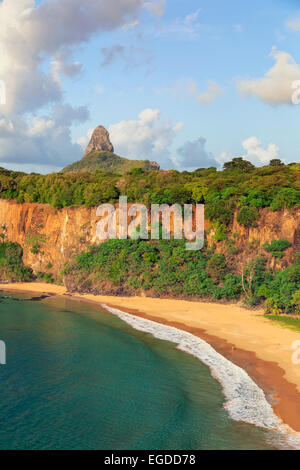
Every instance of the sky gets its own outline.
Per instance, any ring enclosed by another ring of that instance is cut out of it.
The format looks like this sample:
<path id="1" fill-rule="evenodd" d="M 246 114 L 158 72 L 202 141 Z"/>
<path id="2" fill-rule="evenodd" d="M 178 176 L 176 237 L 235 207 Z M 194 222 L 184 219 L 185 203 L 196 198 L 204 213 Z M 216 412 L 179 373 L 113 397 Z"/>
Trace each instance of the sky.
<path id="1" fill-rule="evenodd" d="M 102 124 L 108 129 L 116 153 L 127 158 L 155 160 L 165 169 L 191 170 L 211 166 L 221 167 L 224 162 L 236 157 L 243 157 L 258 166 L 266 165 L 274 157 L 288 162 L 300 162 L 300 103 L 300 0 L 38 0 L 0 0 L 0 166 L 11 169 L 46 173 L 59 170 L 68 164 L 81 158 L 94 128 Z"/>

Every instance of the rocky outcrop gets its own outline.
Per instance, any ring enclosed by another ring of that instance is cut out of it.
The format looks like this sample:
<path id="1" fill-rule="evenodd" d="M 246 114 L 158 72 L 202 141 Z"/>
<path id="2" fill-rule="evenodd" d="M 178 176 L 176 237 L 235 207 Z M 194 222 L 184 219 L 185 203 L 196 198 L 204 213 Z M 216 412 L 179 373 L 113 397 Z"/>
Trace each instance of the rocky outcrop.
<path id="1" fill-rule="evenodd" d="M 155 171 L 160 169 L 159 165 L 156 161 L 151 162 L 148 160 L 134 160 L 125 158 L 114 154 L 114 148 L 110 140 L 108 131 L 102 126 L 98 126 L 94 131 L 82 159 L 71 164 L 62 169 L 62 172 L 67 173 L 94 172 L 98 170 L 105 173 L 113 173 L 123 175 L 134 169 L 139 168 L 143 169 L 145 171 Z"/>
<path id="2" fill-rule="evenodd" d="M 150 162 L 151 169 L 154 170 L 160 170 L 160 165 L 155 161 L 151 161 L 153 162 Z"/>
<path id="3" fill-rule="evenodd" d="M 65 264 L 74 255 L 86 250 L 89 245 L 97 243 L 96 226 L 99 219 L 96 215 L 96 208 L 74 207 L 57 210 L 45 204 L 23 203 L 19 204 L 14 201 L 0 199 L 0 229 L 1 239 L 8 240 L 19 243 L 23 248 L 23 261 L 35 271 L 50 272 L 58 276 Z M 273 212 L 267 209 L 263 209 L 256 227 L 246 228 L 238 224 L 235 217 L 229 236 L 234 242 L 239 254 L 233 256 L 233 263 L 237 270 L 250 259 L 262 252 L 262 245 L 275 239 L 283 238 L 289 240 L 293 246 L 286 251 L 283 261 L 276 260 L 269 255 L 269 266 L 279 263 L 275 267 L 283 267 L 292 261 L 295 252 L 300 252 L 300 209 L 288 210 Z M 214 231 L 208 222 L 206 225 L 208 241 L 210 245 L 214 243 Z M 217 250 L 226 250 L 226 242 L 217 244 Z"/>
<path id="4" fill-rule="evenodd" d="M 109 134 L 107 130 L 102 126 L 98 126 L 94 131 L 85 152 L 84 156 L 88 155 L 91 152 L 98 151 L 102 151 L 114 153 L 114 148 L 110 140 Z"/>

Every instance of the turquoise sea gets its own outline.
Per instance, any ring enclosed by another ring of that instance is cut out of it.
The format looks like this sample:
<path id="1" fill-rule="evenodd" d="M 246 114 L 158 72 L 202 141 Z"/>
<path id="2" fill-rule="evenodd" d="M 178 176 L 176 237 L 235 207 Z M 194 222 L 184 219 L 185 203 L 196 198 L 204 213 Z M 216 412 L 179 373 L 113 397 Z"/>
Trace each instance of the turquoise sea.
<path id="1" fill-rule="evenodd" d="M 223 406 L 224 398 L 221 386 L 211 375 L 209 369 L 196 358 L 175 348 L 174 344 L 156 339 L 149 334 L 135 330 L 118 318 L 89 304 L 65 298 L 50 298 L 40 301 L 32 301 L 29 294 L 15 294 L 1 292 L 0 297 L 0 340 L 5 341 L 7 349 L 7 365 L 0 365 L 0 449 L 144 449 L 148 450 L 244 449 L 271 449 L 275 447 L 271 433 L 257 427 L 232 420 Z"/>

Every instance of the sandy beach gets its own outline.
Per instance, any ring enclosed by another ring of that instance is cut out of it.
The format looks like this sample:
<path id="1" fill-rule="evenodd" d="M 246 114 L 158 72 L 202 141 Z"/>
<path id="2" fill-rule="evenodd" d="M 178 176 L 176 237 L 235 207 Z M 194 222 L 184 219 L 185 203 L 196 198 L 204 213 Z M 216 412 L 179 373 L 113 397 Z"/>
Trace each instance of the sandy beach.
<path id="1" fill-rule="evenodd" d="M 277 415 L 295 431 L 300 431 L 300 365 L 295 365 L 292 360 L 293 349 L 292 345 L 294 341 L 300 340 L 300 332 L 290 330 L 272 322 L 265 318 L 262 311 L 253 311 L 234 305 L 167 299 L 157 299 L 142 297 L 115 297 L 86 294 L 70 294 L 73 298 L 107 305 L 138 316 L 180 328 L 204 339 L 220 353 L 232 362 L 246 370 L 249 375 L 264 391 L 267 399 L 272 405 Z M 0 284 L 0 290 L 19 291 L 29 291 L 35 293 L 49 293 L 57 295 L 63 295 L 67 294 L 65 287 L 42 283 L 14 283 L 10 284 Z"/>

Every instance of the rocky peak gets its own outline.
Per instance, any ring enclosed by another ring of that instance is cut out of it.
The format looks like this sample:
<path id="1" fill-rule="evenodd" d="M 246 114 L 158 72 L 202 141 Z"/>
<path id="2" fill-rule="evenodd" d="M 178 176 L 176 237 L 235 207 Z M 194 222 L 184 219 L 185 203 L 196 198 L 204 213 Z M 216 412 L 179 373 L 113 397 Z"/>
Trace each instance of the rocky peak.
<path id="1" fill-rule="evenodd" d="M 156 161 L 152 161 L 151 163 L 150 161 L 151 169 L 156 170 L 160 170 L 160 166 Z"/>
<path id="2" fill-rule="evenodd" d="M 106 151 L 114 153 L 114 148 L 110 140 L 108 131 L 102 126 L 98 126 L 94 131 L 85 152 L 84 156 L 88 155 L 90 152 L 97 151 Z"/>

